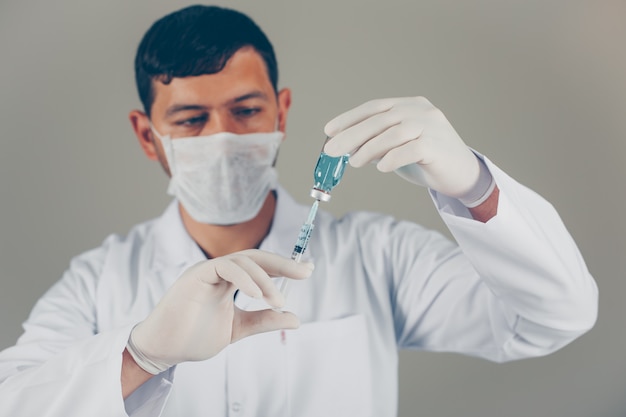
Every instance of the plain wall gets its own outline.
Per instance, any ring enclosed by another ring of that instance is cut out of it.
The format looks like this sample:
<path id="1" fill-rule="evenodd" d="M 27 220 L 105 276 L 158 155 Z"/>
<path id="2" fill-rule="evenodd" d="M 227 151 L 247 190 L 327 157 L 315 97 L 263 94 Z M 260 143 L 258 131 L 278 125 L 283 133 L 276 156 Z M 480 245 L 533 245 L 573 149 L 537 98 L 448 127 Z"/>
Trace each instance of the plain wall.
<path id="1" fill-rule="evenodd" d="M 487 155 L 514 178 L 536 190 L 555 205 L 578 244 L 600 288 L 600 317 L 594 329 L 562 350 L 546 357 L 499 365 L 458 355 L 403 351 L 400 364 L 400 416 L 489 416 L 614 417 L 626 415 L 625 224 L 622 216 L 626 209 L 623 181 L 626 177 L 626 53 L 626 4 L 622 1 L 470 1 L 410 0 L 222 1 L 215 3 L 232 6 L 250 14 L 273 40 L 280 64 L 280 85 L 293 88 L 293 104 L 278 166 L 283 183 L 296 199 L 308 205 L 313 167 L 323 140 L 322 126 L 334 116 L 369 99 L 396 96 L 424 95 L 443 111 L 467 144 Z M 167 180 L 160 167 L 143 157 L 127 119 L 128 111 L 139 106 L 134 84 L 133 59 L 139 39 L 155 19 L 190 3 L 183 1 L 0 0 L 0 349 L 13 345 L 34 302 L 59 278 L 73 256 L 100 244 L 109 233 L 125 233 L 133 224 L 159 215 L 169 200 L 165 192 Z M 408 184 L 393 174 L 382 174 L 368 167 L 359 170 L 351 169 L 324 208 L 338 214 L 357 209 L 382 211 L 447 232 L 424 189 Z"/>

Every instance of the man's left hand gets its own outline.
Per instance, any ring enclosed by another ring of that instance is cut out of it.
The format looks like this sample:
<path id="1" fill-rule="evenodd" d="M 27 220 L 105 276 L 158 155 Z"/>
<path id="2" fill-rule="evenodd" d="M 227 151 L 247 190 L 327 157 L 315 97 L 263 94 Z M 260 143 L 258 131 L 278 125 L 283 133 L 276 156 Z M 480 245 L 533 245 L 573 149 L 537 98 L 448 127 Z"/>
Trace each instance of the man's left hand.
<path id="1" fill-rule="evenodd" d="M 375 161 L 378 170 L 385 172 L 395 171 L 399 175 L 409 181 L 429 188 L 448 196 L 459 199 L 466 204 L 479 200 L 489 188 L 491 177 L 486 167 L 466 145 L 440 110 L 434 106 L 425 97 L 409 97 L 371 100 L 332 119 L 325 127 L 324 131 L 331 139 L 326 143 L 324 151 L 332 157 L 350 153 L 349 163 L 356 168 Z"/>

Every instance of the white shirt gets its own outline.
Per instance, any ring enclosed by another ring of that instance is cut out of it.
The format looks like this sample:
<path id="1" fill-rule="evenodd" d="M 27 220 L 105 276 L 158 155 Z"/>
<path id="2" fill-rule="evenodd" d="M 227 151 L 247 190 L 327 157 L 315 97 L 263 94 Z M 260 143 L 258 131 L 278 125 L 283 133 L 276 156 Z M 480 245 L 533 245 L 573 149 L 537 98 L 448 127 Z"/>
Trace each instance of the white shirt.
<path id="1" fill-rule="evenodd" d="M 128 416 L 391 416 L 397 413 L 397 366 L 399 349 L 457 352 L 500 362 L 552 353 L 593 327 L 597 312 L 597 288 L 577 248 L 552 206 L 532 191 L 520 185 L 485 159 L 500 189 L 498 214 L 485 224 L 475 221 L 458 201 L 432 193 L 437 208 L 460 246 L 437 233 L 378 213 L 354 212 L 338 220 L 320 210 L 306 255 L 316 266 L 310 279 L 291 282 L 286 309 L 297 314 L 303 324 L 298 330 L 266 333 L 242 339 L 207 361 L 181 364 L 151 379 L 123 402 L 120 381 L 121 358 L 132 326 L 145 317 L 184 269 L 205 257 L 183 227 L 175 200 L 160 218 L 134 227 L 126 237 L 110 236 L 100 247 L 74 258 L 64 276 L 38 301 L 24 327 L 25 331 L 16 345 L 0 353 L 0 417 L 36 416 L 65 417 L 93 415 Z M 259 248 L 289 257 L 308 208 L 297 204 L 280 188 L 272 229 Z M 240 293 L 235 301 L 240 308 L 255 309 L 266 307 Z"/>

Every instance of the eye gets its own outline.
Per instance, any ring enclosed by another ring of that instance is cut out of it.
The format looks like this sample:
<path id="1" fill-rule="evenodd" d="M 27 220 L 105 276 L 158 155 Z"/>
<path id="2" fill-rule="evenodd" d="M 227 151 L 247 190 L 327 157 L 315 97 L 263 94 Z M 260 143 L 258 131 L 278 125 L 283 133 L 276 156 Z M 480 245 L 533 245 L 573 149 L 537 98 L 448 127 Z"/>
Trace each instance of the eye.
<path id="1" fill-rule="evenodd" d="M 208 115 L 204 114 L 202 115 L 196 116 L 181 120 L 175 122 L 176 125 L 181 126 L 190 127 L 205 123 L 208 119 Z"/>
<path id="2" fill-rule="evenodd" d="M 237 116 L 238 117 L 246 118 L 254 116 L 262 111 L 263 110 L 259 107 L 243 107 L 241 108 L 237 108 L 233 110 L 233 114 Z"/>

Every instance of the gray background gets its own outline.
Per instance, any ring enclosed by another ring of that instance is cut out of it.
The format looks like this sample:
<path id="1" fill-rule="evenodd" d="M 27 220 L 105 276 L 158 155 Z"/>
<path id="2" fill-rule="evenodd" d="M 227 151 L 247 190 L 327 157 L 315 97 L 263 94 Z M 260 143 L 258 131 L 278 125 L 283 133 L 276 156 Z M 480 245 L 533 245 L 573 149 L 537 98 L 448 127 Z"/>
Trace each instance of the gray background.
<path id="1" fill-rule="evenodd" d="M 603 416 L 626 416 L 626 343 L 624 295 L 624 210 L 626 90 L 626 4 L 622 1 L 365 1 L 218 1 L 249 13 L 273 39 L 280 65 L 280 85 L 293 88 L 293 105 L 278 167 L 285 186 L 299 201 L 307 203 L 313 167 L 322 142 L 322 126 L 332 117 L 369 99 L 394 96 L 424 95 L 441 108 L 468 144 L 484 153 L 515 178 L 544 195 L 557 207 L 600 286 L 600 315 L 596 328 L 564 349 L 548 357 L 500 365 L 452 354 L 402 352 L 401 364 L 400 416 Z M 109 232 L 125 233 L 133 224 L 160 214 L 167 202 L 165 174 L 142 155 L 127 121 L 127 111 L 138 106 L 133 79 L 133 59 L 138 40 L 157 17 L 191 3 L 183 1 L 0 0 L 0 349 L 13 344 L 33 303 L 62 273 L 72 256 L 99 244 Z M 424 190 L 370 167 L 349 171 L 325 208 L 339 215 L 354 208 L 386 212 L 444 231 L 443 225 Z"/>

